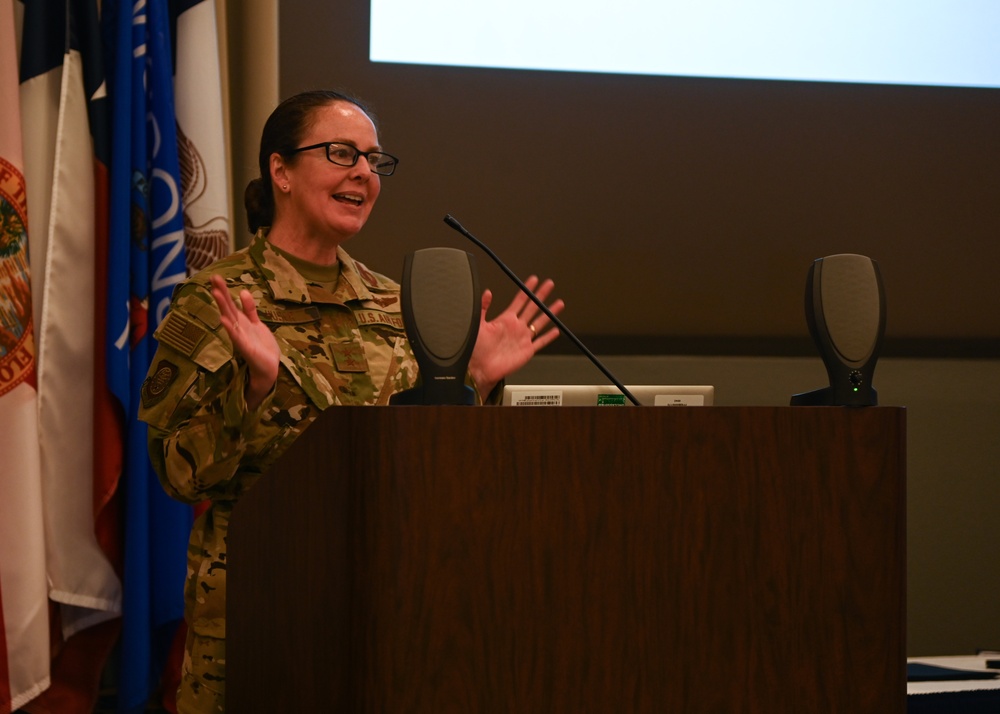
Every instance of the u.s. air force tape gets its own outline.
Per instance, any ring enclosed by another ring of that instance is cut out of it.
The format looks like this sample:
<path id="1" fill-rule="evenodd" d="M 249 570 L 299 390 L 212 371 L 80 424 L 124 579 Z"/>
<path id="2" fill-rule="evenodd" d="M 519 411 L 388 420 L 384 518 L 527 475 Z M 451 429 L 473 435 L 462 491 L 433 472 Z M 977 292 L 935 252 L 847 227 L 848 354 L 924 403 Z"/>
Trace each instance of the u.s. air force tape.
<path id="1" fill-rule="evenodd" d="M 179 373 L 179 367 L 166 360 L 161 360 L 157 365 L 155 370 L 144 380 L 141 390 L 141 400 L 144 407 L 148 409 L 160 402 L 167 393 L 169 387 L 176 379 Z"/>

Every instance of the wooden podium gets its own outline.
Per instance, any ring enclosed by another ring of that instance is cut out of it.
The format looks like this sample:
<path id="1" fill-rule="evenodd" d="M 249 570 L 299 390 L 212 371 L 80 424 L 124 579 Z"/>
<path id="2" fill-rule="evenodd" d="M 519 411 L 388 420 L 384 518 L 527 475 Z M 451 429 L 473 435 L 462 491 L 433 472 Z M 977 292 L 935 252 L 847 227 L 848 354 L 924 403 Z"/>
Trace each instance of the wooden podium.
<path id="1" fill-rule="evenodd" d="M 888 407 L 598 408 L 359 407 L 329 409 L 235 508 L 228 540 L 228 707 L 233 712 L 538 713 L 839 712 L 893 714 L 905 713 L 905 409 Z"/>

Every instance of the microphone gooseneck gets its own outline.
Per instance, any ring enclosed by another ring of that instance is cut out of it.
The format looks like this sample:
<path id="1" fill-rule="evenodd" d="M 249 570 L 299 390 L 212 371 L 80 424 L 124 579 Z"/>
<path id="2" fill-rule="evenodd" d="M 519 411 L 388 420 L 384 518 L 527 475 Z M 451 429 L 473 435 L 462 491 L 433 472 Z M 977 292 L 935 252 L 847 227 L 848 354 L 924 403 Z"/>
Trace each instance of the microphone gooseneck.
<path id="1" fill-rule="evenodd" d="M 561 333 L 567 336 L 574 344 L 635 406 L 642 406 L 621 381 L 614 376 L 603 364 L 525 284 L 511 269 L 507 267 L 491 249 L 462 226 L 460 222 L 449 213 L 443 220 L 447 225 L 461 234 L 486 253 L 503 271 L 559 329 Z"/>

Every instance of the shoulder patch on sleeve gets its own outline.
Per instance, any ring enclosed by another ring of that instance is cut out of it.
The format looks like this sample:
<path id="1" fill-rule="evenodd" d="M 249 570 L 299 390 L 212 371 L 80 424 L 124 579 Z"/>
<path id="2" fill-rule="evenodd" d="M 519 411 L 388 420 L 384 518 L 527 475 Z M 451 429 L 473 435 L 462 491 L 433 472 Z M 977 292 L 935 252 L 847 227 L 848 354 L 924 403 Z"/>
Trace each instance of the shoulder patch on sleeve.
<path id="1" fill-rule="evenodd" d="M 174 383 L 179 373 L 179 368 L 167 360 L 160 360 L 156 367 L 143 382 L 141 389 L 141 400 L 144 408 L 149 409 L 161 401 L 168 392 L 168 388 Z"/>

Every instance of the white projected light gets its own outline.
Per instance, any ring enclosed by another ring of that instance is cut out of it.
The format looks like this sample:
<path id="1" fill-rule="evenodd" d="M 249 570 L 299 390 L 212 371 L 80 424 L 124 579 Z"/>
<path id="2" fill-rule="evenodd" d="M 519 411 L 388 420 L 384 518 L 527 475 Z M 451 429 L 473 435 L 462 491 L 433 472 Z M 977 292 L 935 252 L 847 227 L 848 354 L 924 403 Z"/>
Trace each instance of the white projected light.
<path id="1" fill-rule="evenodd" d="M 984 87 L 1000 87 L 1000 0 L 845 0 L 821 3 L 798 0 L 710 0 L 703 2 L 668 0 L 575 0 L 371 0 L 371 61 L 478 67 L 663 75 Z"/>

